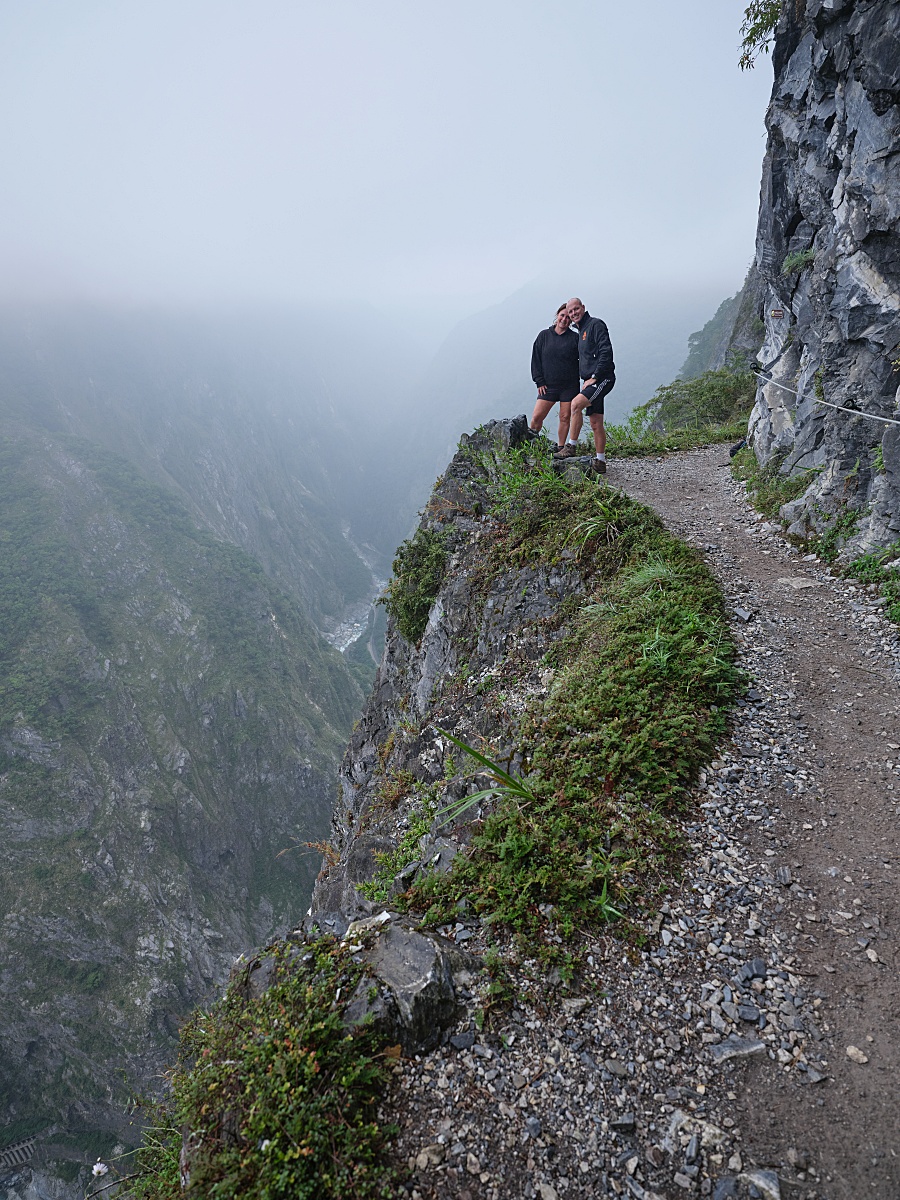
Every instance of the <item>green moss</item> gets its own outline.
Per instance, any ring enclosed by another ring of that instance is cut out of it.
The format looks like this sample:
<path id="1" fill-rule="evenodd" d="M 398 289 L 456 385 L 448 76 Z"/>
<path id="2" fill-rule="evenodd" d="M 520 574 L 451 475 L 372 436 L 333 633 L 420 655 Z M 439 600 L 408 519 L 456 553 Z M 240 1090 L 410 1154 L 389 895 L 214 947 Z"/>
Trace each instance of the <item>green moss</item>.
<path id="1" fill-rule="evenodd" d="M 190 1194 L 214 1200 L 328 1200 L 352 1196 L 362 1200 L 393 1195 L 391 1174 L 383 1162 L 383 1150 L 394 1128 L 377 1124 L 375 1107 L 388 1077 L 376 1038 L 366 1026 L 350 1033 L 343 1025 L 343 1011 L 364 973 L 331 938 L 295 946 L 283 942 L 267 950 L 275 960 L 275 981 L 261 997 L 245 1001 L 240 978 L 208 1013 L 199 1014 L 182 1030 L 180 1061 L 171 1076 L 173 1100 L 169 1109 L 158 1114 L 136 1162 L 141 1177 L 130 1186 L 134 1200 L 175 1200 L 183 1194 L 178 1179 L 182 1129 L 192 1134 Z"/>
<path id="2" fill-rule="evenodd" d="M 385 603 L 400 632 L 409 642 L 418 643 L 426 627 L 430 611 L 442 583 L 448 559 L 445 535 L 438 531 L 420 527 L 412 538 L 402 543 L 397 552 L 392 565 L 393 575 L 386 592 Z"/>

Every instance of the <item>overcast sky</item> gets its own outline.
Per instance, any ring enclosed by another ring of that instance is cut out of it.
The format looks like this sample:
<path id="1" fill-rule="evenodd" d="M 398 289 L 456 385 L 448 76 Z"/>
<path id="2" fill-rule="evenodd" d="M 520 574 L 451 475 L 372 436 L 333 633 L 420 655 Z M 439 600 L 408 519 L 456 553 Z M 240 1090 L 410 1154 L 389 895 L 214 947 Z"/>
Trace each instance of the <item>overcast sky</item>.
<path id="1" fill-rule="evenodd" d="M 738 286 L 752 254 L 771 65 L 766 58 L 745 75 L 736 67 L 743 0 L 575 0 L 567 4 L 521 0 L 0 0 L 0 296 L 60 295 L 133 301 L 318 301 L 331 305 L 344 294 L 389 308 L 426 303 L 462 315 L 542 275 L 604 277 L 616 285 L 707 284 L 725 294 Z"/>

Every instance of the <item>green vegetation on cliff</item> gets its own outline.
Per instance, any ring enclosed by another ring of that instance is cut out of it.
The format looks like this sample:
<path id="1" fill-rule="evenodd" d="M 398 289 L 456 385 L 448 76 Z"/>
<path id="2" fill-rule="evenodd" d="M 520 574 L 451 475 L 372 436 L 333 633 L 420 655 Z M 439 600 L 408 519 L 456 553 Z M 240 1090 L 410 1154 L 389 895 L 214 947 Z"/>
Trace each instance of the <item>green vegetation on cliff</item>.
<path id="1" fill-rule="evenodd" d="M 425 629 L 430 611 L 443 579 L 448 557 L 442 533 L 421 526 L 411 538 L 400 544 L 393 562 L 393 575 L 386 592 L 385 603 L 399 630 L 408 641 L 417 643 Z"/>
<path id="2" fill-rule="evenodd" d="M 159 1115 L 165 1124 L 151 1131 L 139 1153 L 130 1193 L 134 1200 L 177 1200 L 184 1192 L 210 1200 L 324 1200 L 370 1200 L 391 1195 L 390 1175 L 380 1164 L 381 1151 L 394 1130 L 377 1122 L 376 1105 L 386 1083 L 388 1061 L 368 1027 L 346 1028 L 343 1013 L 357 986 L 365 986 L 363 968 L 354 964 L 348 951 L 329 938 L 295 947 L 284 941 L 266 951 L 272 977 L 265 992 L 249 996 L 254 960 L 232 981 L 224 998 L 207 1012 L 198 1013 L 182 1030 L 180 1062 L 171 1074 L 172 1107 Z"/>
<path id="3" fill-rule="evenodd" d="M 543 942 L 551 909 L 553 926 L 563 937 L 615 915 L 618 907 L 650 901 L 653 887 L 675 867 L 682 845 L 677 818 L 688 790 L 727 727 L 727 711 L 742 687 L 720 589 L 699 554 L 668 532 L 652 511 L 621 493 L 582 476 L 560 475 L 526 449 L 501 456 L 490 486 L 499 527 L 484 566 L 486 573 L 507 571 L 512 564 L 553 565 L 574 545 L 586 576 L 589 599 L 565 613 L 566 635 L 545 657 L 556 673 L 549 695 L 531 705 L 517 732 L 531 799 L 500 790 L 499 799 L 448 874 L 431 877 L 411 895 L 413 905 L 430 909 L 430 919 L 444 919 L 463 898 L 486 920 L 508 926 L 532 947 Z"/>
<path id="4" fill-rule="evenodd" d="M 495 676 L 474 681 L 463 662 L 436 687 L 427 721 L 490 712 L 506 755 L 523 764 L 512 787 L 498 769 L 482 812 L 467 831 L 448 873 L 432 875 L 401 897 L 393 886 L 398 872 L 422 855 L 423 843 L 449 823 L 471 821 L 464 796 L 446 805 L 449 784 L 464 781 L 466 754 L 458 742 L 442 757 L 443 778 L 435 778 L 433 757 L 421 778 L 414 757 L 391 762 L 404 744 L 423 744 L 405 694 L 395 695 L 397 717 L 377 746 L 367 811 L 358 810 L 358 827 L 373 830 L 381 813 L 404 810 L 394 850 L 379 854 L 365 894 L 424 913 L 428 923 L 452 917 L 463 900 L 487 925 L 514 935 L 522 952 L 556 963 L 564 981 L 576 970 L 580 932 L 652 908 L 679 864 L 688 791 L 727 727 L 727 712 L 742 686 L 720 590 L 699 554 L 669 533 L 651 511 L 616 490 L 571 471 L 561 475 L 535 447 L 503 452 L 498 445 L 484 452 L 461 450 L 472 491 L 468 504 L 458 475 L 452 481 L 454 503 L 429 506 L 426 522 L 448 513 L 440 545 L 458 551 L 441 564 L 441 574 L 458 570 L 467 608 L 455 613 L 453 628 L 460 660 L 484 634 L 500 580 L 519 592 L 519 581 L 559 574 L 575 585 L 551 616 L 532 624 L 536 640 L 520 658 L 516 646 L 526 619 L 510 615 Z M 177 1192 L 177 1155 L 183 1139 L 191 1193 L 212 1197 L 263 1196 L 272 1200 L 312 1194 L 304 1160 L 322 1148 L 312 1123 L 321 1102 L 320 1078 L 306 1069 L 319 1044 L 316 1021 L 338 1019 L 355 983 L 335 959 L 300 987 L 289 978 L 297 963 L 289 949 L 285 975 L 259 999 L 251 1000 L 250 966 L 232 983 L 226 1001 L 194 1021 L 185 1036 L 163 1146 L 143 1153 L 140 1200 L 174 1200 Z M 375 1073 L 378 1044 L 358 1035 L 331 1043 L 345 1060 L 334 1079 L 363 1079 L 362 1103 L 347 1098 L 348 1125 L 321 1177 L 319 1194 L 371 1196 L 387 1182 L 379 1167 L 379 1151 L 389 1131 L 370 1125 L 371 1099 L 387 1082 Z M 518 689 L 526 707 L 506 706 L 497 686 L 517 689 L 516 671 L 532 675 L 553 673 L 549 689 Z M 504 993 L 502 953 L 489 955 L 488 1006 Z M 427 612 L 441 583 L 432 578 L 415 602 Z M 354 1136 L 359 1176 L 341 1175 Z M 546 653 L 539 667 L 531 656 L 542 640 Z M 620 922 L 622 936 L 631 936 L 634 926 Z M 418 651 L 410 644 L 412 680 Z M 499 743 L 485 752 L 499 758 Z"/>
<path id="5" fill-rule="evenodd" d="M 705 445 L 738 440 L 746 434 L 747 422 L 755 400 L 756 376 L 739 361 L 718 370 L 709 370 L 694 378 L 678 379 L 670 384 L 661 386 L 650 400 L 636 409 L 623 425 L 607 425 L 608 442 L 607 449 L 610 457 L 628 457 L 658 454 Z"/>

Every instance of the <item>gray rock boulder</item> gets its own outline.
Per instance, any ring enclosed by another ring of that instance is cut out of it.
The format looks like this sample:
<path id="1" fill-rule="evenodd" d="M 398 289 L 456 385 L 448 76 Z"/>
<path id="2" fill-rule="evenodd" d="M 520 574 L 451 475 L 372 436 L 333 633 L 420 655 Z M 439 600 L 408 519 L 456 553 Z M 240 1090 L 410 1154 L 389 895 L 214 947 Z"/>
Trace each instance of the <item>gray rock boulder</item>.
<path id="1" fill-rule="evenodd" d="M 361 980 L 345 1011 L 345 1021 L 352 1026 L 370 1018 L 376 1030 L 389 1041 L 399 1043 L 407 1055 L 429 1049 L 439 1042 L 444 1031 L 457 1021 L 465 1007 L 464 998 L 480 967 L 479 962 L 439 935 L 415 929 L 391 917 L 385 922 L 382 915 L 352 924 L 347 931 L 347 940 L 370 932 L 374 933 L 362 955 L 372 975 Z"/>

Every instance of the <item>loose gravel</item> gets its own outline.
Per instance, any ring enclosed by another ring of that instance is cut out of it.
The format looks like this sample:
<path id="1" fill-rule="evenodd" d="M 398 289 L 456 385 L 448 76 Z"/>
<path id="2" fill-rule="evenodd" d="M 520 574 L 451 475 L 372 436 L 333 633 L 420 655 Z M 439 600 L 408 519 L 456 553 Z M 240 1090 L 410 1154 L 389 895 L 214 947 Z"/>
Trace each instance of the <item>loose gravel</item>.
<path id="1" fill-rule="evenodd" d="M 686 826 L 691 849 L 682 877 L 647 928 L 642 948 L 606 936 L 583 941 L 586 970 L 568 992 L 549 987 L 536 962 L 512 958 L 513 1006 L 493 1029 L 478 1031 L 474 1014 L 435 1052 L 399 1062 L 382 1117 L 400 1124 L 395 1158 L 410 1200 L 605 1197 L 790 1197 L 829 1200 L 900 1196 L 900 1162 L 891 1074 L 898 1064 L 894 877 L 900 866 L 896 819 L 900 797 L 900 641 L 871 593 L 833 578 L 820 563 L 784 543 L 778 527 L 758 519 L 728 469 L 727 451 L 715 448 L 666 458 L 611 463 L 609 482 L 654 505 L 675 531 L 704 549 L 728 596 L 751 688 L 728 741 L 698 783 L 693 813 Z M 499 942 L 464 912 L 442 932 L 478 955 Z"/>

